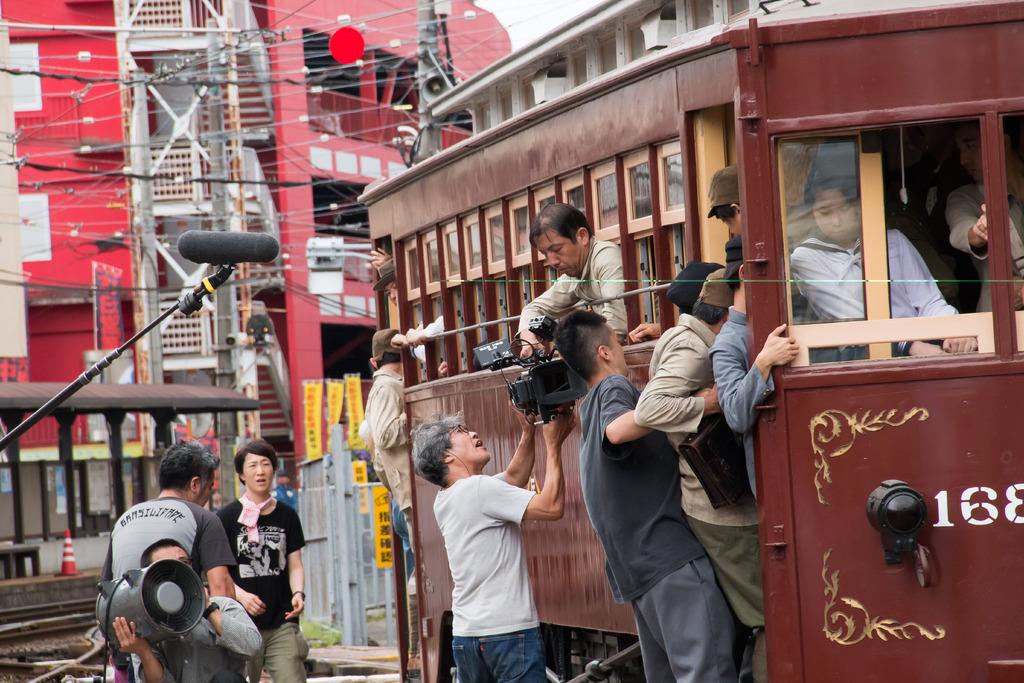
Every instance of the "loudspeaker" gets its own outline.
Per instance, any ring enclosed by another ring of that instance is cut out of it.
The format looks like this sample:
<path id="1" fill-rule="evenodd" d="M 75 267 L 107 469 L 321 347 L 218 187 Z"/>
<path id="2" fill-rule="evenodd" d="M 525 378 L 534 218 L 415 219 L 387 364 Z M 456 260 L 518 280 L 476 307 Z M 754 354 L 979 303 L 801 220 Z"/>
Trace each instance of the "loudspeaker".
<path id="1" fill-rule="evenodd" d="M 147 568 L 128 571 L 121 578 L 101 583 L 96 606 L 96 617 L 102 631 L 108 642 L 117 643 L 113 625 L 114 618 L 121 617 L 137 625 L 137 635 L 153 643 L 172 637 L 185 635 L 201 622 L 206 600 L 202 580 L 188 565 L 173 559 L 164 559 L 153 563 Z"/>

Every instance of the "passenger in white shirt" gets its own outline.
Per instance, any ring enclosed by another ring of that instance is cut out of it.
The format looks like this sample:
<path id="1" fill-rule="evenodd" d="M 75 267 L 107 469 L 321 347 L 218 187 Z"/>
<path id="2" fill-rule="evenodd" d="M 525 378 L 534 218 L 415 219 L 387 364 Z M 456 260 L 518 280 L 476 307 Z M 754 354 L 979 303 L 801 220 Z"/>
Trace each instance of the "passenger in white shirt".
<path id="1" fill-rule="evenodd" d="M 859 193 L 855 177 L 826 172 L 813 175 L 811 191 L 813 216 L 820 233 L 805 240 L 790 256 L 791 273 L 801 294 L 807 299 L 816 321 L 865 320 L 863 260 L 861 237 L 861 217 Z M 946 303 L 922 258 L 903 234 L 895 230 L 886 230 L 890 286 L 890 310 L 892 318 L 956 315 L 958 310 Z M 911 355 L 969 352 L 978 349 L 975 338 L 950 338 L 942 341 L 941 345 L 920 341 L 902 344 L 904 354 Z"/>
<path id="2" fill-rule="evenodd" d="M 482 473 L 492 457 L 476 432 L 470 431 L 458 416 L 444 416 L 422 423 L 413 432 L 413 458 L 418 476 L 440 487 L 434 503 L 435 517 L 445 542 L 453 583 L 453 653 L 460 681 L 545 681 L 544 648 L 530 584 L 520 525 L 525 520 L 553 521 L 563 517 L 564 488 L 559 448 L 577 423 L 572 413 L 561 414 L 542 428 L 547 455 L 544 485 L 538 494 L 527 489 L 533 469 L 535 428 L 530 417 L 516 413 L 523 430 L 520 442 L 506 470 L 494 477 Z"/>

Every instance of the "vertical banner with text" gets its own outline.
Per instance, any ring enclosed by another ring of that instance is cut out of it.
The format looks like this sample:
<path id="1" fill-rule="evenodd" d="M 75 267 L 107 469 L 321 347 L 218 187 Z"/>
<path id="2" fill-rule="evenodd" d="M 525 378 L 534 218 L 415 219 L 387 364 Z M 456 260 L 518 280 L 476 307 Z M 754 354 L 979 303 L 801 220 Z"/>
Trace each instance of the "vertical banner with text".
<path id="1" fill-rule="evenodd" d="M 326 380 L 327 386 L 327 402 L 328 424 L 331 425 L 339 424 L 341 420 L 345 394 L 345 384 L 343 380 L 330 380 Z"/>
<path id="2" fill-rule="evenodd" d="M 381 485 L 373 487 L 373 505 L 375 526 L 376 556 L 376 566 L 381 569 L 393 567 L 393 558 L 390 510 L 390 498 L 387 489 Z"/>
<path id="3" fill-rule="evenodd" d="M 359 435 L 359 428 L 364 418 L 361 377 L 356 374 L 346 374 L 345 379 L 348 428 L 348 444 L 350 448 L 357 450 L 367 450 L 368 446 Z"/>
<path id="4" fill-rule="evenodd" d="M 121 291 L 123 270 L 108 264 L 93 261 L 94 312 L 94 349 L 114 349 L 122 344 L 124 333 L 121 300 Z"/>
<path id="5" fill-rule="evenodd" d="M 353 460 L 352 463 L 354 483 L 358 485 L 364 485 L 368 483 L 368 473 L 366 460 Z M 365 486 L 358 487 L 359 510 L 360 514 L 369 514 L 369 489 Z"/>
<path id="6" fill-rule="evenodd" d="M 323 454 L 322 439 L 323 404 L 323 385 L 321 381 L 307 381 L 303 383 L 304 417 L 304 426 L 306 457 L 309 461 L 321 458 Z"/>

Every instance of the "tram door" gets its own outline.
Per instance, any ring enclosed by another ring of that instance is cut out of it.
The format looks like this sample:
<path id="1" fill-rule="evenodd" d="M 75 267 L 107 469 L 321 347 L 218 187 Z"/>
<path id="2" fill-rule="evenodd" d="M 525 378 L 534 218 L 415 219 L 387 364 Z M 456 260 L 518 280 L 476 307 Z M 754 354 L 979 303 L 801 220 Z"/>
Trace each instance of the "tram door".
<path id="1" fill-rule="evenodd" d="M 1003 147 L 982 148 L 981 120 L 971 119 L 781 138 L 774 145 L 785 262 L 783 286 L 790 333 L 801 342 L 802 354 L 783 372 L 776 419 L 767 413 L 759 428 L 759 472 L 767 557 L 763 558 L 767 588 L 796 587 L 784 608 L 769 607 L 769 614 L 798 616 L 781 640 L 793 647 L 768 653 L 815 683 L 892 680 L 986 682 L 989 661 L 1024 658 L 1024 639 L 1017 616 L 1024 610 L 1024 592 L 1016 585 L 1024 567 L 1024 553 L 1017 552 L 1024 519 L 1024 421 L 1018 416 L 1020 377 L 1001 372 L 998 351 L 1009 343 L 997 334 L 993 310 L 1011 306 L 1019 285 L 993 275 L 1024 254 L 1020 226 L 1006 217 L 1021 218 L 1018 202 L 1001 187 L 988 193 L 1002 204 L 987 208 L 987 234 L 975 227 L 986 203 L 984 171 Z M 772 547 L 773 535 L 791 529 L 783 542 Z"/>

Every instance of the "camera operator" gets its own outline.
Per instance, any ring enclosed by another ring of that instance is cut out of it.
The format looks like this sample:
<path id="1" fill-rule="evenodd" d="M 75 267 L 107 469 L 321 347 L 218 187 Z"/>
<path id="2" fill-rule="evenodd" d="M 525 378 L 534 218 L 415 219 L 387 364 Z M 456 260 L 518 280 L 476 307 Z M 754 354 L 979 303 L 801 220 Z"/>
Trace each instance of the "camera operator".
<path id="1" fill-rule="evenodd" d="M 546 315 L 559 320 L 580 302 L 589 302 L 620 296 L 624 291 L 622 257 L 619 247 L 612 243 L 594 239 L 593 232 L 584 214 L 568 204 L 554 203 L 546 206 L 538 213 L 531 227 L 530 242 L 545 258 L 546 265 L 557 270 L 559 277 L 550 288 L 535 298 L 523 308 L 517 337 L 525 342 L 519 349 L 520 357 L 530 356 L 542 340 L 528 330 L 528 323 L 533 318 Z M 594 311 L 604 316 L 621 340 L 627 333 L 625 305 L 621 299 L 616 299 L 595 306 Z"/>
<path id="2" fill-rule="evenodd" d="M 121 651 L 132 655 L 135 683 L 244 683 L 246 660 L 260 651 L 261 641 L 259 631 L 241 605 L 229 597 L 206 595 L 207 606 L 201 622 L 183 637 L 169 639 L 153 644 L 137 634 L 137 625 L 120 616 L 113 620 L 113 626 Z M 140 564 L 144 568 L 159 560 L 170 559 L 191 564 L 188 552 L 173 539 L 162 539 L 151 545 L 142 555 Z"/>
<path id="3" fill-rule="evenodd" d="M 531 418 L 515 411 L 523 433 L 507 469 L 494 477 L 482 474 L 491 457 L 477 433 L 469 430 L 458 416 L 441 416 L 423 423 L 413 431 L 413 455 L 418 475 L 441 488 L 434 501 L 434 514 L 444 539 L 453 579 L 453 654 L 461 683 L 545 681 L 544 649 L 522 544 L 521 523 L 525 520 L 553 521 L 563 517 L 564 491 L 560 451 L 562 443 L 577 423 L 571 411 L 558 414 L 542 428 L 547 455 L 544 485 L 538 494 L 526 489 L 533 469 L 535 429 Z"/>

